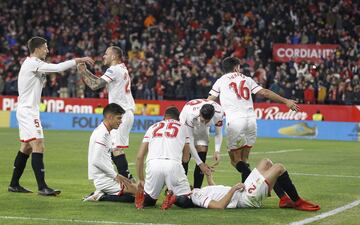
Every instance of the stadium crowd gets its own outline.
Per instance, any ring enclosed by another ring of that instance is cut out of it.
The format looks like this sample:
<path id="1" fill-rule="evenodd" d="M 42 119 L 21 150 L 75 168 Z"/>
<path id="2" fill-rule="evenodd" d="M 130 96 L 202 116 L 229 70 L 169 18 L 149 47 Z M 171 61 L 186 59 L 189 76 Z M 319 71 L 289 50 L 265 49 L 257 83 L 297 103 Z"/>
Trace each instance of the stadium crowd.
<path id="1" fill-rule="evenodd" d="M 221 74 L 220 62 L 222 58 L 232 55 L 241 59 L 243 73 L 252 76 L 263 86 L 288 98 L 297 99 L 300 103 L 353 104 L 360 104 L 360 7 L 357 1 L 345 0 L 337 1 L 287 0 L 271 1 L 231 0 L 225 1 L 177 0 L 173 1 L 161 0 L 92 0 L 79 2 L 74 0 L 61 1 L 51 0 L 45 1 L 35 0 L 30 1 L 14 0 L 0 2 L 0 95 L 17 95 L 17 76 L 21 63 L 27 55 L 26 40 L 35 35 L 45 37 L 48 41 L 50 52 L 49 62 L 57 62 L 75 56 L 90 56 L 98 61 L 92 72 L 100 76 L 104 70 L 102 66 L 102 57 L 107 47 L 111 44 L 121 47 L 126 53 L 126 61 L 132 80 L 132 92 L 136 99 L 182 99 L 205 98 L 213 84 Z M 272 59 L 272 43 L 307 44 L 339 44 L 334 58 L 324 59 L 322 63 L 314 64 L 305 61 L 301 62 L 275 63 Z M 106 89 L 94 93 L 85 86 L 76 71 L 72 70 L 59 75 L 51 74 L 48 78 L 42 95 L 57 97 L 107 97 Z M 265 99 L 255 99 L 259 102 Z"/>

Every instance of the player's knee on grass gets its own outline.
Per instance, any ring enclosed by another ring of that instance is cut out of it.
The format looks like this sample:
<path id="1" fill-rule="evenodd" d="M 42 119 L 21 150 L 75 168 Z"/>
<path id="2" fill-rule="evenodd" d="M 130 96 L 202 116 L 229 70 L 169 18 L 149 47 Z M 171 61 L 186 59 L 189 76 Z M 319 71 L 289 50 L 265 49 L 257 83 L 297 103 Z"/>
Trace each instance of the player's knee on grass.
<path id="1" fill-rule="evenodd" d="M 105 195 L 100 198 L 99 201 L 105 201 L 118 202 L 122 202 L 131 203 L 135 201 L 135 197 L 133 195 L 125 193 L 126 194 L 119 195 L 121 196 L 117 195 Z"/>
<path id="2" fill-rule="evenodd" d="M 155 206 L 156 204 L 157 199 L 154 199 L 150 197 L 151 196 L 145 193 L 144 197 L 144 201 L 143 206 L 146 207 L 151 206 Z"/>

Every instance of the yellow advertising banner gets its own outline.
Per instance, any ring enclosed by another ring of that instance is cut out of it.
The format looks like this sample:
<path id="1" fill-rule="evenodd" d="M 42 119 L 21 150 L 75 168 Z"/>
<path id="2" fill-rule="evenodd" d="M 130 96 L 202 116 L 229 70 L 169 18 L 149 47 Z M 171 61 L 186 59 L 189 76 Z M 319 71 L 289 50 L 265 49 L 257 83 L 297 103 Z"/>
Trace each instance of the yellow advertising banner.
<path id="1" fill-rule="evenodd" d="M 10 111 L 0 111 L 0 127 L 2 128 L 6 127 L 4 128 L 9 128 L 10 126 Z"/>
<path id="2" fill-rule="evenodd" d="M 150 104 L 136 103 L 135 108 L 135 110 L 134 114 L 137 115 L 152 115 L 150 116 L 160 115 L 160 105 L 158 104 Z"/>

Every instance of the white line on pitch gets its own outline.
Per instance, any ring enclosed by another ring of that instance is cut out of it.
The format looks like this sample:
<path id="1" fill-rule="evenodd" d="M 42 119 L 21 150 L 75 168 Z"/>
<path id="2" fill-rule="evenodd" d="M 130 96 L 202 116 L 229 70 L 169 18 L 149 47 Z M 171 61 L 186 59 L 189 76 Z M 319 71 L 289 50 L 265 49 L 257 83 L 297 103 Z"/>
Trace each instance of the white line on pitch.
<path id="1" fill-rule="evenodd" d="M 358 200 L 343 206 L 327 212 L 319 214 L 319 215 L 305 219 L 303 220 L 290 223 L 289 225 L 302 225 L 314 222 L 322 219 L 339 213 L 357 206 L 360 205 L 360 200 Z"/>
<path id="2" fill-rule="evenodd" d="M 345 175 L 323 174 L 316 174 L 304 173 L 290 172 L 290 175 L 301 176 L 308 176 L 323 177 L 327 177 L 344 178 L 351 178 L 360 179 L 360 176 L 349 175 Z M 215 167 L 215 173 L 218 172 L 223 173 L 227 173 L 236 172 L 236 170 L 223 170 L 219 169 L 218 171 Z"/>
<path id="3" fill-rule="evenodd" d="M 271 151 L 259 152 L 255 151 L 251 151 L 250 155 L 251 154 L 252 155 L 256 154 L 254 155 L 261 154 L 278 154 L 292 152 L 297 152 L 305 150 L 303 149 L 282 149 L 284 150 Z M 221 156 L 228 156 L 228 154 L 221 154 Z M 208 156 L 207 157 L 207 158 L 211 158 L 214 156 L 210 155 Z"/>
<path id="4" fill-rule="evenodd" d="M 259 154 L 277 154 L 291 152 L 295 152 L 302 151 L 305 149 L 285 149 L 281 150 L 275 151 L 257 152 L 251 152 L 250 154 L 254 155 Z M 129 166 L 133 166 L 136 164 L 134 163 L 128 163 Z M 208 155 L 207 158 L 211 158 L 213 157 L 212 155 Z M 221 154 L 221 156 L 228 156 L 228 154 Z"/>
<path id="5" fill-rule="evenodd" d="M 113 224 L 132 225 L 177 225 L 175 224 L 166 224 L 148 223 L 133 223 L 129 222 L 111 221 L 91 220 L 68 219 L 64 219 L 46 218 L 38 218 L 26 217 L 6 216 L 0 216 L 0 219 L 5 220 L 27 220 L 38 221 L 65 222 L 80 223 L 99 224 Z"/>
<path id="6" fill-rule="evenodd" d="M 295 173 L 291 173 L 291 175 L 307 176 L 325 177 L 329 177 L 344 178 L 356 178 L 360 179 L 360 176 L 346 175 L 338 175 L 330 174 L 332 175 L 324 174 L 313 174 L 303 173 L 299 173 L 293 172 Z"/>

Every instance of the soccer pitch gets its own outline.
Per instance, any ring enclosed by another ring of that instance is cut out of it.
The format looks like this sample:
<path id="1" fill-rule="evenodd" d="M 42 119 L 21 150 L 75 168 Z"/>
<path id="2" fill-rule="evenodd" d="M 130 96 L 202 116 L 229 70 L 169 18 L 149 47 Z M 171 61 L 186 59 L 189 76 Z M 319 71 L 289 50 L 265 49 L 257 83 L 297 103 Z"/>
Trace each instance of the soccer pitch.
<path id="1" fill-rule="evenodd" d="M 31 160 L 28 161 L 27 166 L 20 182 L 24 186 L 36 192 L 31 194 L 20 194 L 6 192 L 11 176 L 14 158 L 19 148 L 18 135 L 18 130 L 0 128 L 0 174 L 0 224 L 171 224 L 203 224 L 207 225 L 238 224 L 287 224 L 325 213 L 351 203 L 360 199 L 360 172 L 359 168 L 360 150 L 360 144 L 353 142 L 323 141 L 287 139 L 258 139 L 249 158 L 252 169 L 259 160 L 266 157 L 271 159 L 275 162 L 283 163 L 288 170 L 301 196 L 320 205 L 322 210 L 315 212 L 304 212 L 291 209 L 281 209 L 277 206 L 278 200 L 275 194 L 271 197 L 265 200 L 263 207 L 259 209 L 210 210 L 204 209 L 181 209 L 175 206 L 169 210 L 163 212 L 159 208 L 164 196 L 159 199 L 156 208 L 148 208 L 144 210 L 136 210 L 133 204 L 100 202 L 82 202 L 81 198 L 93 191 L 93 186 L 87 179 L 87 151 L 90 132 L 62 131 L 45 131 L 45 141 L 46 151 L 45 158 L 46 180 L 50 187 L 61 189 L 63 193 L 57 197 L 43 197 L 36 194 L 37 186 L 31 166 Z M 214 174 L 216 184 L 231 185 L 239 182 L 240 175 L 230 164 L 226 152 L 224 139 L 221 162 Z M 320 220 L 311 224 L 360 224 L 360 205 L 348 210 Z M 126 152 L 131 172 L 135 175 L 135 156 L 143 135 L 139 134 L 131 134 L 130 149 Z M 193 163 L 189 169 L 189 179 L 192 184 Z M 212 156 L 213 148 L 211 147 L 208 156 Z M 208 158 L 207 162 L 211 163 L 212 159 Z"/>

